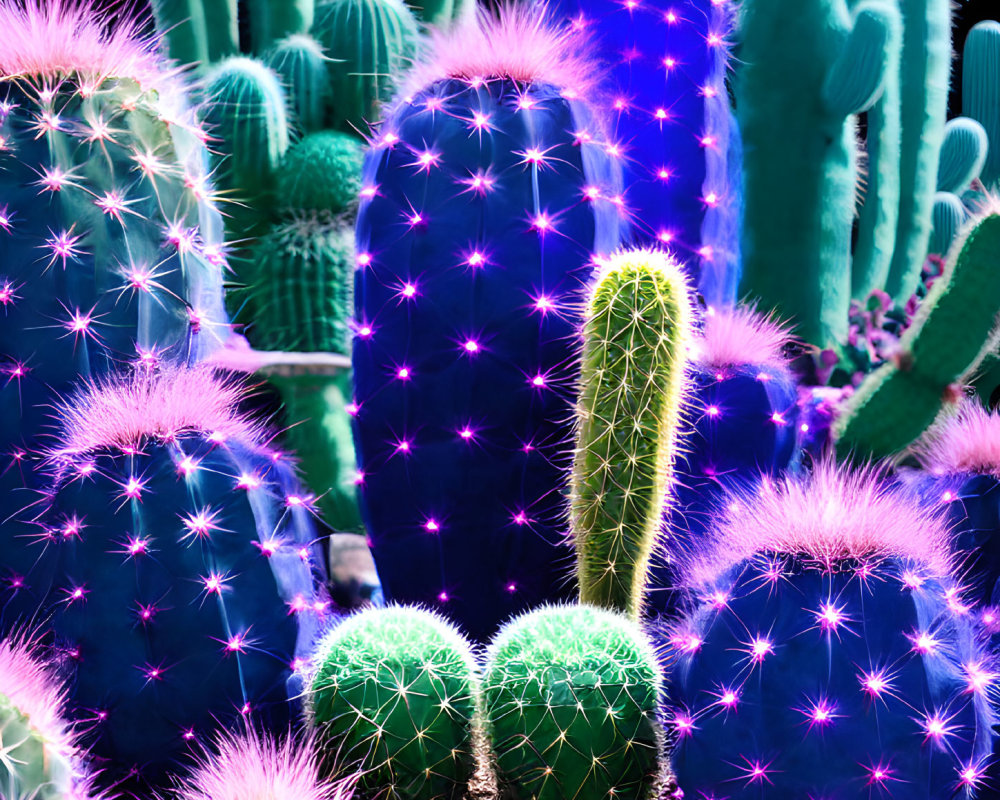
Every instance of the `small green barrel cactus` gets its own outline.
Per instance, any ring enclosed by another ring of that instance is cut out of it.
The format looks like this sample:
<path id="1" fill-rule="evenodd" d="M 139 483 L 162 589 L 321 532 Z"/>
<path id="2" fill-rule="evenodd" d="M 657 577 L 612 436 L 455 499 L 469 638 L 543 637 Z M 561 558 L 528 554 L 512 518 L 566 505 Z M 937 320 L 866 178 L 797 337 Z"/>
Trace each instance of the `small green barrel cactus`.
<path id="1" fill-rule="evenodd" d="M 389 100 L 393 92 L 393 78 L 403 70 L 414 55 L 418 33 L 417 20 L 402 0 L 324 0 L 317 5 L 315 21 L 311 33 L 336 60 L 329 61 L 328 69 L 333 99 L 333 124 L 337 129 L 349 132 L 368 130 L 368 124 L 377 121 L 378 105 Z"/>
<path id="2" fill-rule="evenodd" d="M 576 541 L 581 598 L 583 602 L 624 611 L 637 619 L 645 587 L 647 568 L 661 523 L 678 444 L 678 434 L 686 384 L 685 369 L 692 314 L 687 283 L 680 266 L 668 254 L 653 249 L 617 252 L 601 270 L 591 291 L 586 312 L 579 401 L 577 405 L 578 434 L 572 481 L 572 526 Z"/>
<path id="3" fill-rule="evenodd" d="M 838 451 L 879 458 L 895 455 L 908 446 L 931 425 L 947 398 L 953 395 L 952 387 L 976 369 L 995 344 L 997 310 L 1000 306 L 1000 284 L 996 279 L 996 265 L 1000 255 L 1000 211 L 991 211 L 967 227 L 964 240 L 955 243 L 943 275 L 937 280 L 922 303 L 912 324 L 900 341 L 899 350 L 893 359 L 868 377 L 849 401 L 834 430 Z"/>
<path id="4" fill-rule="evenodd" d="M 654 651 L 636 624 L 614 612 L 583 605 L 542 607 L 510 621 L 491 643 L 483 690 L 487 728 L 494 748 L 499 782 L 508 796 L 517 800 L 598 800 L 603 797 L 639 800 L 655 796 L 660 784 L 661 730 L 656 718 L 662 678 Z"/>
<path id="5" fill-rule="evenodd" d="M 308 718 L 322 748 L 325 770 L 361 768 L 355 797 L 385 800 L 461 799 L 474 769 L 473 720 L 478 700 L 474 661 L 468 642 L 451 624 L 429 611 L 412 606 L 365 610 L 338 625 L 321 641 L 315 654 L 315 671 L 306 694 Z"/>
<path id="6" fill-rule="evenodd" d="M 364 156 L 364 146 L 356 136 L 336 131 L 323 131 L 307 135 L 288 150 L 277 173 L 278 202 L 286 212 L 311 212 L 335 214 L 356 208 L 361 188 L 361 168 Z"/>
<path id="7" fill-rule="evenodd" d="M 88 800 L 87 781 L 76 762 L 76 751 L 69 725 L 59 717 L 65 697 L 64 690 L 56 680 L 54 670 L 40 660 L 25 641 L 16 639 L 0 640 L 0 796 L 5 800 Z"/>

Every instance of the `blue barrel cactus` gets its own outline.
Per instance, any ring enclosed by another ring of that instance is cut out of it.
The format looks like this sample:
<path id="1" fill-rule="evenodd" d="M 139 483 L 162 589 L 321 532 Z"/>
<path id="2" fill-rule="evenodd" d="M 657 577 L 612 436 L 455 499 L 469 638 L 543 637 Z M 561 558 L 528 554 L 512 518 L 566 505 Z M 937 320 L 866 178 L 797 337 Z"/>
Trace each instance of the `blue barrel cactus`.
<path id="1" fill-rule="evenodd" d="M 363 512 L 387 599 L 432 604 L 453 616 L 473 638 L 483 641 L 510 615 L 545 599 L 571 595 L 572 549 L 568 546 L 562 487 L 572 448 L 571 413 L 584 289 L 598 255 L 611 253 L 620 240 L 621 164 L 601 135 L 602 125 L 584 100 L 595 65 L 574 50 L 572 39 L 529 12 L 512 9 L 498 20 L 463 26 L 438 40 L 433 57 L 414 72 L 404 98 L 388 112 L 364 164 L 358 225 L 353 357 L 355 434 L 361 477 Z"/>
<path id="2" fill-rule="evenodd" d="M 691 366 L 691 394 L 688 405 L 689 427 L 686 432 L 666 517 L 668 536 L 694 540 L 703 535 L 717 504 L 727 489 L 744 487 L 760 480 L 762 476 L 777 476 L 794 464 L 799 452 L 797 446 L 800 430 L 797 384 L 789 366 L 786 349 L 792 340 L 788 328 L 748 307 L 710 309 L 705 317 L 701 336 L 693 340 L 694 357 Z M 647 591 L 650 606 L 663 612 L 671 605 L 672 583 L 668 544 L 661 542 Z"/>
<path id="3" fill-rule="evenodd" d="M 678 555 L 687 607 L 669 636 L 677 657 L 672 667 L 672 729 L 678 740 L 674 764 L 679 786 L 690 796 L 741 798 L 971 797 L 983 786 L 994 736 L 996 663 L 978 636 L 973 615 L 953 576 L 948 528 L 942 513 L 870 470 L 851 474 L 821 462 L 810 477 L 771 482 L 755 494 L 733 495 L 716 520 L 710 537 Z"/>
<path id="4" fill-rule="evenodd" d="M 96 378 L 129 363 L 153 364 L 162 359 L 194 362 L 217 348 L 230 330 L 222 306 L 222 274 L 225 261 L 221 215 L 216 211 L 203 134 L 186 105 L 182 86 L 126 21 L 108 31 L 109 20 L 81 6 L 60 3 L 43 6 L 4 6 L 5 45 L 0 60 L 0 369 L 0 446 L 6 467 L 0 488 L 5 519 L 23 498 L 10 496 L 10 489 L 36 485 L 23 455 L 37 445 L 53 397 L 80 379 Z"/>
<path id="5" fill-rule="evenodd" d="M 49 631 L 71 677 L 68 697 L 74 719 L 88 729 L 87 745 L 102 768 L 101 781 L 124 780 L 126 786 L 162 785 L 168 767 L 220 726 L 246 717 L 281 730 L 290 721 L 289 689 L 297 694 L 298 667 L 329 608 L 321 589 L 324 567 L 311 517 L 311 497 L 300 493 L 290 464 L 267 445 L 262 430 L 236 410 L 241 391 L 206 368 L 165 368 L 105 379 L 85 386 L 60 406 L 56 429 L 44 463 L 50 483 L 30 511 L 30 535 L 4 538 L 0 551 L 3 573 L 0 595 L 6 629 L 38 619 Z"/>

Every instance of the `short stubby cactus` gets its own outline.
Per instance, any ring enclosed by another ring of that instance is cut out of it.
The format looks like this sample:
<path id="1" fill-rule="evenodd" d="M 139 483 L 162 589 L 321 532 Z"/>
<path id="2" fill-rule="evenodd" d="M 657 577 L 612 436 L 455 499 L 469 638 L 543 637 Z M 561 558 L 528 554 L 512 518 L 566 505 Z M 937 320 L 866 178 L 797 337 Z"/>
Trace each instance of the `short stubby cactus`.
<path id="1" fill-rule="evenodd" d="M 590 291 L 586 310 L 579 399 L 577 405 L 578 429 L 572 481 L 572 528 L 576 546 L 581 601 L 639 616 L 649 563 L 659 532 L 679 446 L 679 434 L 687 384 L 685 375 L 693 313 L 686 279 L 678 263 L 662 251 L 628 250 L 616 253 L 604 264 Z"/>
<path id="2" fill-rule="evenodd" d="M 496 760 L 495 765 L 504 796 L 522 800 L 555 800 L 624 797 L 642 800 L 656 796 L 661 783 L 663 736 L 656 716 L 662 690 L 662 674 L 652 647 L 636 623 L 615 612 L 582 605 L 542 607 L 508 622 L 490 645 L 483 690 L 486 723 Z"/>
<path id="3" fill-rule="evenodd" d="M 3 756 L 0 760 L 0 796 L 7 800 L 87 800 L 92 797 L 88 789 L 88 776 L 84 771 L 70 726 L 61 716 L 66 693 L 58 679 L 54 665 L 44 660 L 37 645 L 20 637 L 0 640 L 0 746 Z"/>
<path id="4" fill-rule="evenodd" d="M 242 734 L 224 734 L 202 755 L 175 795 L 182 800 L 352 800 L 355 780 L 353 775 L 335 782 L 321 776 L 314 742 L 308 738 L 287 736 L 280 741 L 251 730 Z"/>
<path id="5" fill-rule="evenodd" d="M 618 0 L 558 0 L 547 5 L 567 19 L 574 36 L 592 37 L 598 54 L 610 66 L 609 90 L 598 98 L 611 122 L 613 145 L 624 153 L 625 187 L 624 203 L 634 221 L 633 239 L 637 244 L 667 246 L 681 258 L 695 287 L 712 303 L 734 301 L 739 269 L 738 234 L 741 188 L 738 134 L 730 109 L 726 80 L 730 69 L 729 40 L 736 4 L 728 0 L 685 0 L 681 2 L 622 3 Z"/>
<path id="6" fill-rule="evenodd" d="M 774 310 L 791 324 L 802 340 L 825 349 L 846 339 L 851 288 L 851 234 L 856 202 L 857 160 L 853 116 L 866 110 L 880 97 L 892 52 L 900 47 L 900 19 L 894 7 L 878 1 L 857 3 L 849 12 L 846 0 L 749 0 L 741 6 L 739 37 L 742 43 L 735 83 L 737 114 L 745 147 L 741 293 L 747 293 L 767 312 Z M 774 119 L 782 119 L 781 134 L 775 136 Z"/>
<path id="7" fill-rule="evenodd" d="M 193 363 L 218 348 L 230 330 L 222 306 L 222 271 L 225 264 L 221 216 L 215 207 L 202 131 L 194 122 L 178 80 L 161 65 L 151 43 L 138 38 L 128 21 L 114 26 L 84 5 L 27 3 L 0 6 L 0 25 L 6 31 L 0 49 L 0 301 L 4 313 L 0 325 L 0 448 L 5 466 L 2 484 L 4 519 L 13 511 L 8 490 L 34 482 L 24 471 L 5 468 L 27 448 L 35 448 L 55 393 L 65 391 L 78 379 L 96 378 L 125 364 L 154 363 L 164 357 Z"/>
<path id="8" fill-rule="evenodd" d="M 671 488 L 663 533 L 665 537 L 697 538 L 703 534 L 717 503 L 727 488 L 744 486 L 760 480 L 761 476 L 777 476 L 793 465 L 798 454 L 797 442 L 800 428 L 797 386 L 785 351 L 791 340 L 788 328 L 748 307 L 712 309 L 705 315 L 702 333 L 693 339 L 688 415 L 693 424 L 684 438 Z M 654 555 L 653 574 L 646 589 L 649 606 L 663 612 L 671 605 L 673 586 L 669 561 L 670 540 L 661 539 Z"/>
<path id="9" fill-rule="evenodd" d="M 101 764 L 101 781 L 122 779 L 162 786 L 166 771 L 195 743 L 230 721 L 248 718 L 281 730 L 290 721 L 289 684 L 328 610 L 322 590 L 324 562 L 310 514 L 310 497 L 299 491 L 291 467 L 266 445 L 261 430 L 235 410 L 242 392 L 202 367 L 194 369 L 165 368 L 106 379 L 83 388 L 62 405 L 47 462 L 51 482 L 21 528 L 6 528 L 0 551 L 5 576 L 0 591 L 6 629 L 37 619 L 49 626 L 70 672 L 69 702 L 75 719 L 87 722 L 91 752 Z"/>
<path id="10" fill-rule="evenodd" d="M 356 208 L 360 188 L 360 177 L 363 158 L 363 145 L 357 137 L 336 131 L 322 131 L 308 135 L 291 147 L 284 158 L 277 176 L 278 201 L 285 212 L 307 212 L 336 214 Z"/>
<path id="11" fill-rule="evenodd" d="M 475 663 L 467 640 L 449 623 L 432 612 L 412 606 L 365 610 L 339 624 L 322 639 L 314 654 L 313 672 L 306 696 L 309 723 L 315 732 L 326 770 L 360 770 L 355 796 L 391 800 L 461 800 L 474 768 L 473 721 L 478 699 Z"/>
<path id="12" fill-rule="evenodd" d="M 601 126 L 584 101 L 595 65 L 573 49 L 573 40 L 524 9 L 516 9 L 438 40 L 433 58 L 413 75 L 411 91 L 387 116 L 365 161 L 357 235 L 354 348 L 356 442 L 362 481 L 363 510 L 386 598 L 441 606 L 482 642 L 511 614 L 548 598 L 570 596 L 572 562 L 561 495 L 572 433 L 571 416 L 584 288 L 592 273 L 594 254 L 610 254 L 619 244 L 621 166 L 601 140 Z"/>
<path id="13" fill-rule="evenodd" d="M 901 798 L 971 798 L 983 785 L 994 736 L 997 664 L 977 636 L 974 618 L 953 577 L 947 523 L 939 511 L 870 470 L 850 473 L 820 462 L 811 476 L 765 483 L 758 492 L 730 495 L 708 536 L 687 552 L 679 553 L 686 608 L 668 636 L 676 657 L 670 669 L 672 733 L 678 738 L 673 765 L 684 796 L 742 798 L 852 798 L 883 795 Z"/>

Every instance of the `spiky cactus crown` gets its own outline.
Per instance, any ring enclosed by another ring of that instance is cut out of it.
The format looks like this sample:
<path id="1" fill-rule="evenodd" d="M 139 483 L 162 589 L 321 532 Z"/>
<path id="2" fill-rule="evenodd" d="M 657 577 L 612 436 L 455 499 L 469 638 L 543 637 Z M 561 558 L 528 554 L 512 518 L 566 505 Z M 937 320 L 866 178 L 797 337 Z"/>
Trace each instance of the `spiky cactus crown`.
<path id="1" fill-rule="evenodd" d="M 177 794 L 178 800 L 350 800 L 353 793 L 354 777 L 334 782 L 322 778 L 319 773 L 317 754 L 312 739 L 300 741 L 290 736 L 280 741 L 252 731 L 242 734 L 226 734 L 219 737 L 212 752 L 207 752 L 200 758 L 191 775 Z"/>
<path id="2" fill-rule="evenodd" d="M 790 328 L 770 315 L 760 314 L 754 307 L 737 306 L 732 308 L 710 309 L 705 315 L 702 335 L 693 341 L 696 361 L 705 367 L 712 368 L 752 365 L 780 369 L 787 368 L 788 359 L 783 350 L 794 339 Z"/>
<path id="3" fill-rule="evenodd" d="M 951 576 L 950 536 L 947 523 L 940 509 L 923 504 L 918 497 L 887 483 L 883 474 L 871 467 L 852 471 L 829 462 L 819 463 L 807 479 L 788 477 L 778 480 L 765 480 L 755 493 L 734 494 L 723 500 L 706 539 L 692 543 L 692 549 L 681 557 L 683 581 L 690 586 L 710 584 L 746 559 L 764 552 L 795 556 L 822 569 L 835 570 L 840 562 L 864 562 L 893 556 L 921 564 L 935 577 L 944 578 Z"/>
<path id="4" fill-rule="evenodd" d="M 221 377 L 209 366 L 186 368 L 172 366 L 156 370 L 140 369 L 127 376 L 114 376 L 85 385 L 59 406 L 57 412 L 59 429 L 55 437 L 56 443 L 48 452 L 50 459 L 57 460 L 106 448 L 134 449 L 148 439 L 168 441 L 183 433 L 193 431 L 225 438 L 237 438 L 248 444 L 258 443 L 264 434 L 261 426 L 236 410 L 246 391 L 238 382 Z"/>
<path id="5" fill-rule="evenodd" d="M 69 727 L 61 716 L 66 694 L 51 665 L 46 663 L 32 648 L 30 641 L 23 638 L 8 638 L 0 641 L 0 694 L 24 715 L 54 749 L 64 754 L 71 754 L 75 749 Z"/>
<path id="6" fill-rule="evenodd" d="M 988 410 L 973 400 L 964 404 L 955 415 L 946 419 L 921 442 L 915 448 L 917 455 L 925 469 L 937 474 L 972 473 L 989 474 L 1000 478 L 1000 413 Z"/>

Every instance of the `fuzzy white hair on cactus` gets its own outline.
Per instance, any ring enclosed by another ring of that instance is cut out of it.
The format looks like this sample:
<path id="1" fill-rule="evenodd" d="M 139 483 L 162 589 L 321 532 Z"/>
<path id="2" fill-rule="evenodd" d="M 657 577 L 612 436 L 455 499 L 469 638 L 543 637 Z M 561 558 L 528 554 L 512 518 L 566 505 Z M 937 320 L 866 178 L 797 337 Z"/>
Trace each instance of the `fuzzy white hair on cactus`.
<path id="1" fill-rule="evenodd" d="M 762 314 L 752 307 L 738 306 L 730 308 L 710 309 L 705 313 L 703 333 L 694 340 L 697 362 L 708 368 L 719 368 L 748 365 L 763 366 L 779 369 L 787 367 L 786 346 L 795 340 L 789 326 L 770 315 Z"/>
<path id="2" fill-rule="evenodd" d="M 948 417 L 929 432 L 926 438 L 916 445 L 914 451 L 926 470 L 937 474 L 973 473 L 990 474 L 1000 477 L 1000 412 L 988 410 L 974 400 L 961 405 L 957 414 Z"/>
<path id="3" fill-rule="evenodd" d="M 732 494 L 722 499 L 704 541 L 697 542 L 680 558 L 684 584 L 691 586 L 710 585 L 740 563 L 759 554 L 772 553 L 803 557 L 823 568 L 833 569 L 841 562 L 875 560 L 895 557 L 921 565 L 930 577 L 951 577 L 954 568 L 949 527 L 942 509 L 929 506 L 902 487 L 889 485 L 882 470 L 875 467 L 853 469 L 828 462 L 819 462 L 810 476 L 763 480 L 758 490 Z"/>
<path id="4" fill-rule="evenodd" d="M 248 444 L 261 443 L 264 427 L 238 411 L 238 405 L 247 391 L 239 381 L 222 377 L 210 367 L 198 366 L 193 368 L 167 367 L 157 370 L 138 370 L 128 374 L 109 377 L 85 386 L 57 407 L 57 431 L 54 444 L 48 451 L 48 458 L 54 461 L 107 448 L 130 448 L 149 440 L 169 440 L 183 433 L 192 431 L 239 439 Z"/>
<path id="5" fill-rule="evenodd" d="M 269 736 L 249 731 L 243 734 L 225 734 L 217 740 L 214 751 L 200 758 L 190 777 L 178 793 L 178 800 L 351 800 L 357 777 L 351 776 L 334 782 L 320 777 L 316 750 L 311 739 L 300 741 L 290 736 L 279 742 Z"/>
<path id="6" fill-rule="evenodd" d="M 22 635 L 0 640 L 0 693 L 27 718 L 54 750 L 68 756 L 74 751 L 73 739 L 68 724 L 61 718 L 66 692 L 53 667 L 38 654 L 29 638 Z"/>
<path id="7" fill-rule="evenodd" d="M 550 17 L 545 7 L 525 4 L 503 6 L 495 15 L 485 10 L 447 30 L 436 30 L 431 35 L 425 57 L 417 62 L 404 81 L 401 96 L 406 96 L 439 80 L 450 79 L 479 80 L 506 79 L 525 84 L 545 82 L 577 96 L 589 96 L 599 83 L 604 71 L 580 32 Z"/>

